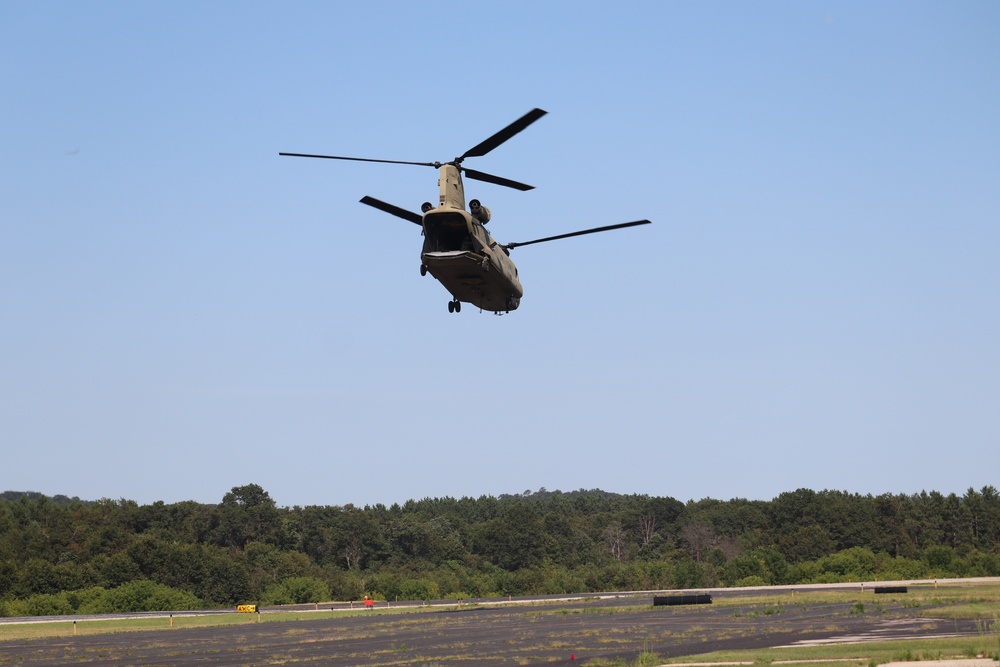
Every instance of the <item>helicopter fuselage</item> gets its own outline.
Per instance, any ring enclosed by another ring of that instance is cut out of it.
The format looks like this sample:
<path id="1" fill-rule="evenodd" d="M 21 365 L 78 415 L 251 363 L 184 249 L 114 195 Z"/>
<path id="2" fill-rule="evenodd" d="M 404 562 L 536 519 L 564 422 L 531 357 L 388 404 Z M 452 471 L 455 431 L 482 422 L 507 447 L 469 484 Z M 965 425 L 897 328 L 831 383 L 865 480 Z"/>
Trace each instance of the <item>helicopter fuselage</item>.
<path id="1" fill-rule="evenodd" d="M 486 311 L 507 312 L 517 309 L 523 294 L 516 267 L 505 249 L 492 239 L 482 220 L 489 220 L 488 208 L 477 216 L 465 210 L 464 191 L 458 168 L 450 164 L 442 165 L 439 183 L 440 195 L 439 206 L 425 211 L 422 220 L 424 240 L 421 256 L 422 266 L 451 293 L 456 302 L 468 302 Z"/>

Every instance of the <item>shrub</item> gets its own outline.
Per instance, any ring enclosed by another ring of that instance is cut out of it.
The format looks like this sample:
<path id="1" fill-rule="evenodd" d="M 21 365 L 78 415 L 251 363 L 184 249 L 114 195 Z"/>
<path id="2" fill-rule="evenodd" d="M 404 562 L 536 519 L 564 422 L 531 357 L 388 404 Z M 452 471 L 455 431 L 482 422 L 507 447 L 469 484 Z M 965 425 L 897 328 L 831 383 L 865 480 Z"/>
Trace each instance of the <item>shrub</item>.
<path id="1" fill-rule="evenodd" d="M 261 598 L 260 603 L 267 605 L 296 604 L 315 603 L 330 600 L 331 596 L 330 586 L 323 580 L 313 577 L 288 577 L 278 584 L 274 584 L 266 589 Z"/>
<path id="2" fill-rule="evenodd" d="M 315 603 L 330 600 L 331 596 L 330 586 L 323 580 L 313 577 L 290 577 L 283 580 L 282 584 L 289 593 L 293 602 L 298 604 L 307 603 Z"/>
<path id="3" fill-rule="evenodd" d="M 263 593 L 260 599 L 261 605 L 279 605 L 292 604 L 293 600 L 289 591 L 284 585 L 279 583 L 268 587 Z"/>
<path id="4" fill-rule="evenodd" d="M 848 577 L 857 580 L 866 580 L 872 578 L 875 568 L 876 556 L 870 549 L 863 547 L 853 547 L 820 559 L 820 565 L 825 572 L 835 574 L 842 577 Z"/>
<path id="5" fill-rule="evenodd" d="M 65 594 L 39 594 L 34 595 L 23 601 L 16 615 L 33 616 L 65 615 L 72 614 L 73 610 L 67 599 Z"/>
<path id="6" fill-rule="evenodd" d="M 764 579 L 757 575 L 751 575 L 738 580 L 732 584 L 736 587 L 767 586 L 767 583 Z"/>
<path id="7" fill-rule="evenodd" d="M 419 579 L 407 579 L 402 581 L 399 590 L 400 599 L 405 600 L 431 600 L 440 598 L 437 584 L 424 578 Z"/>
<path id="8" fill-rule="evenodd" d="M 932 568 L 939 571 L 944 571 L 951 565 L 953 558 L 953 552 L 950 547 L 942 545 L 931 546 L 925 549 L 922 555 L 925 562 Z"/>
<path id="9" fill-rule="evenodd" d="M 125 584 L 109 591 L 106 597 L 101 600 L 101 604 L 106 605 L 114 612 L 162 611 L 198 609 L 204 603 L 191 593 L 175 589 L 163 584 L 159 584 L 146 580 L 140 580 Z"/>

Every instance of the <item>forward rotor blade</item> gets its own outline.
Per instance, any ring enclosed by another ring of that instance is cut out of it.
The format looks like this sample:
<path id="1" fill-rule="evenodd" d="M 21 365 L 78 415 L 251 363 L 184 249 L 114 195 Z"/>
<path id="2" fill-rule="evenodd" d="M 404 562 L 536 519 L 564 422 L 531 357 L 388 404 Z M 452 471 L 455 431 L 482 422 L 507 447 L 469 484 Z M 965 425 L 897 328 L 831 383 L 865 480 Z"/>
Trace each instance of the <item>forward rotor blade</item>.
<path id="1" fill-rule="evenodd" d="M 402 161 L 392 160 L 374 159 L 351 157 L 324 155 L 293 153 L 280 152 L 278 156 L 285 156 L 314 158 L 368 162 L 396 164 L 415 165 L 422 166 L 439 167 L 440 163 Z"/>
<path id="2" fill-rule="evenodd" d="M 459 158 L 459 160 L 469 157 L 477 157 L 485 155 L 520 132 L 547 113 L 546 111 L 536 108 L 474 147 L 470 149 Z"/>
<path id="3" fill-rule="evenodd" d="M 504 245 L 505 248 L 510 249 L 521 246 L 557 240 L 583 235 L 614 230 L 641 225 L 652 224 L 650 220 L 642 220 L 632 222 L 613 225 L 590 229 L 549 237 L 523 242 L 515 242 Z"/>
<path id="4" fill-rule="evenodd" d="M 413 223 L 422 226 L 422 216 L 397 206 L 382 201 L 369 196 L 364 196 L 360 202 Z"/>
<path id="5" fill-rule="evenodd" d="M 463 168 L 462 170 L 468 177 L 472 179 L 508 187 L 522 191 L 534 189 L 534 186 L 529 185 L 501 177 L 474 170 Z"/>

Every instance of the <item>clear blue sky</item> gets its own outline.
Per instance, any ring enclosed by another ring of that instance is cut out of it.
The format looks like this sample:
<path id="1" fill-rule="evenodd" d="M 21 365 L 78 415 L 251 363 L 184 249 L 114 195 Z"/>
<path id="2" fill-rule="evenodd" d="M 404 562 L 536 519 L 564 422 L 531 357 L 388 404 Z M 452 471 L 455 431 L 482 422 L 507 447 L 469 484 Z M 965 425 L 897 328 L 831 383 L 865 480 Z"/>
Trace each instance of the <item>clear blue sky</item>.
<path id="1" fill-rule="evenodd" d="M 1000 7 L 997 2 L 554 2 L 5 2 L 0 12 L 0 489 L 138 500 L 218 502 L 232 486 L 257 482 L 281 505 L 387 503 L 416 498 L 592 488 L 679 498 L 769 498 L 800 487 L 869 493 L 958 492 L 995 483 L 1000 453 Z M 526 291 L 520 310 L 507 316 L 447 311 L 448 292 L 419 271 L 419 229 L 357 202 L 367 194 L 413 210 L 436 195 L 436 174 L 428 168 L 280 158 L 279 150 L 434 162 L 459 155 L 535 106 L 551 113 L 471 167 L 538 186 L 526 193 L 470 181 L 466 192 L 493 209 L 492 234 L 504 243 L 649 217 L 654 225 L 513 250 Z"/>

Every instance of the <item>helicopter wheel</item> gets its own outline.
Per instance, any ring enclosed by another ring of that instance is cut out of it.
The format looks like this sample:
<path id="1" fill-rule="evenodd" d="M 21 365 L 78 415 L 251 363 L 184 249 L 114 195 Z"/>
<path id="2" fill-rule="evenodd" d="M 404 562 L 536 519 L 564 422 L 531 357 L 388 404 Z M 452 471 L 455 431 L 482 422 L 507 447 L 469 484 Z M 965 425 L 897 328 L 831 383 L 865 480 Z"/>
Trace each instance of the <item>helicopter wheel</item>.
<path id="1" fill-rule="evenodd" d="M 425 264 L 421 264 L 420 269 L 420 274 L 421 276 L 425 276 L 427 272 L 427 267 Z"/>
<path id="2" fill-rule="evenodd" d="M 454 313 L 455 311 L 455 302 L 453 301 L 449 301 L 448 303 L 448 307 L 449 313 Z"/>
<path id="3" fill-rule="evenodd" d="M 459 313 L 460 313 L 461 309 L 461 303 L 457 298 L 454 302 L 454 312 Z"/>

